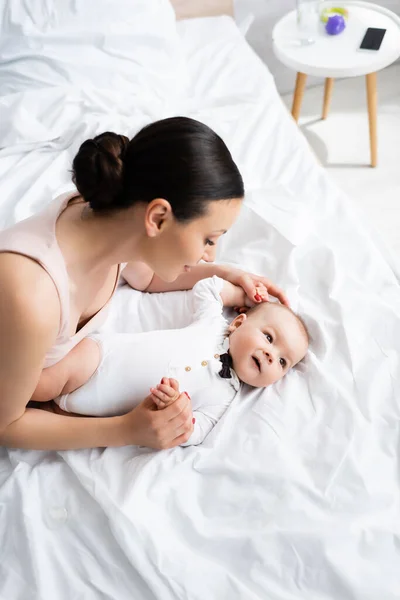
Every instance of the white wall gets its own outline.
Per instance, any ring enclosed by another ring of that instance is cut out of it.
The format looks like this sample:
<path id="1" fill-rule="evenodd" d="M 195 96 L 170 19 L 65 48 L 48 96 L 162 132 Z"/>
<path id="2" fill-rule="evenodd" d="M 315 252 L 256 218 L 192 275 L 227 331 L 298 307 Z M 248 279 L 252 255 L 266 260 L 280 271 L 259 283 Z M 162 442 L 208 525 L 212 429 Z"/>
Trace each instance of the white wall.
<path id="1" fill-rule="evenodd" d="M 246 36 L 247 40 L 262 59 L 266 63 L 273 74 L 279 91 L 283 93 L 293 90 L 295 78 L 295 73 L 281 64 L 275 57 L 272 50 L 272 45 L 271 34 L 274 24 L 286 13 L 295 8 L 296 4 L 296 0 L 235 0 L 235 14 L 236 18 L 239 23 L 250 13 L 254 14 L 255 18 Z M 400 0 L 376 0 L 377 3 L 390 9 L 400 16 Z M 318 79 L 309 77 L 308 85 L 319 83 Z M 347 3 L 351 6 L 351 0 Z"/>

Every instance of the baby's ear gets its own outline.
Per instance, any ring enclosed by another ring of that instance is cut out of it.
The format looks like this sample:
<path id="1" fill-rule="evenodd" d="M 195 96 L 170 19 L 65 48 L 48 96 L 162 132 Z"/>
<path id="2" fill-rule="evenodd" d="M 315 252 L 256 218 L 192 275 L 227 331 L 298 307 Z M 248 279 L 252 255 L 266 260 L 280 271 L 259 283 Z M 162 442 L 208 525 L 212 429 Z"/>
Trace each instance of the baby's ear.
<path id="1" fill-rule="evenodd" d="M 228 333 L 230 334 L 243 324 L 243 322 L 247 319 L 247 315 L 245 313 L 241 313 L 243 314 L 238 315 L 230 324 L 228 328 Z"/>

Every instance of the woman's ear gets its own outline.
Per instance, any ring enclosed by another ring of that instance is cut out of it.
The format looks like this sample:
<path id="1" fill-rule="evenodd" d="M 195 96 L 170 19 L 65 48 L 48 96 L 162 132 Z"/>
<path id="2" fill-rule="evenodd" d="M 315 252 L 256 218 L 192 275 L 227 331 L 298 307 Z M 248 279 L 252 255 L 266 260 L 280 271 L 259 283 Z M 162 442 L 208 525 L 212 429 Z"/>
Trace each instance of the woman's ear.
<path id="1" fill-rule="evenodd" d="M 243 324 L 246 319 L 247 319 L 247 315 L 243 313 L 239 315 L 230 323 L 230 324 L 228 328 L 228 334 L 230 334 Z"/>
<path id="2" fill-rule="evenodd" d="M 149 237 L 155 237 L 159 235 L 173 215 L 171 205 L 167 200 L 160 198 L 156 198 L 147 205 L 145 213 L 145 226 L 146 232 Z"/>

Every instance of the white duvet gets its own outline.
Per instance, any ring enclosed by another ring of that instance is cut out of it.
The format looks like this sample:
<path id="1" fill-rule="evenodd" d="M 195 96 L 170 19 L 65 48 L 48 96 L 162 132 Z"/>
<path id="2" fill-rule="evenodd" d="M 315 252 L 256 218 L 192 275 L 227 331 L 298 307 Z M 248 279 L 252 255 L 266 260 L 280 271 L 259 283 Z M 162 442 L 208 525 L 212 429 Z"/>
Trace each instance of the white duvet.
<path id="1" fill-rule="evenodd" d="M 131 135 L 145 123 L 171 114 L 184 114 L 204 121 L 223 135 L 244 174 L 247 191 L 246 203 L 239 221 L 221 243 L 219 258 L 269 276 L 286 289 L 293 306 L 306 320 L 313 340 L 306 361 L 271 389 L 245 392 L 237 398 L 202 446 L 160 452 L 132 448 L 52 453 L 0 450 L 0 600 L 138 599 L 143 600 L 295 600 L 393 600 L 400 597 L 400 464 L 400 287 L 394 271 L 343 195 L 327 177 L 281 103 L 268 70 L 257 60 L 228 17 L 180 23 L 181 55 L 185 58 L 184 83 L 180 91 L 160 99 L 148 91 L 132 94 L 119 90 L 53 87 L 32 98 L 32 91 L 0 98 L 0 117 L 7 110 L 7 120 L 0 119 L 0 227 L 31 214 L 68 185 L 70 163 L 81 140 L 106 129 Z M 172 313 L 158 314 L 151 298 L 123 287 L 118 291 L 106 329 L 143 330 L 168 322 Z"/>

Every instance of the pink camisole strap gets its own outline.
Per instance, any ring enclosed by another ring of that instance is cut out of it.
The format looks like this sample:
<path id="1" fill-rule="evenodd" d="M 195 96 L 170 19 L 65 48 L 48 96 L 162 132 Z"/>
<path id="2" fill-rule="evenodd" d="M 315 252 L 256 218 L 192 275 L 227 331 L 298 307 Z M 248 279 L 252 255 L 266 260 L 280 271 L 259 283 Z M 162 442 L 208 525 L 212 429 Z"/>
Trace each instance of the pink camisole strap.
<path id="1" fill-rule="evenodd" d="M 48 350 L 45 357 L 44 368 L 51 366 L 59 361 L 86 336 L 99 328 L 106 318 L 108 306 L 111 299 L 73 336 L 69 336 L 70 326 L 70 310 L 69 279 L 65 262 L 56 238 L 56 223 L 59 216 L 67 206 L 71 199 L 77 196 L 77 192 L 69 192 L 59 196 L 40 212 L 16 224 L 10 228 L 0 232 L 0 252 L 11 252 L 24 255 L 38 262 L 45 270 L 54 282 L 60 301 L 60 324 L 57 338 L 53 347 Z M 112 296 L 116 289 L 120 272 L 125 265 L 120 264 Z"/>

